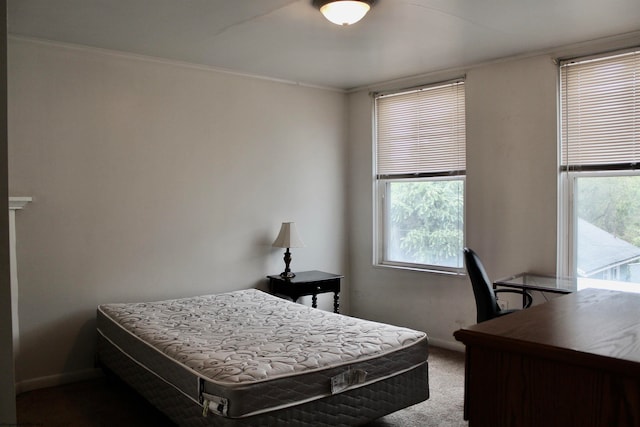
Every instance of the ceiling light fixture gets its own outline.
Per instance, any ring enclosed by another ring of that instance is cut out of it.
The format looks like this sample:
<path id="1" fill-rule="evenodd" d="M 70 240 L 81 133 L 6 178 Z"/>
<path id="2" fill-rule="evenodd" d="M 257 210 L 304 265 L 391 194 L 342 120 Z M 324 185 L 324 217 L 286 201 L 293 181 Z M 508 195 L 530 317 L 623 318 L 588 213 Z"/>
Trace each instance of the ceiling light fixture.
<path id="1" fill-rule="evenodd" d="M 353 24 L 361 20 L 367 13 L 375 2 L 375 0 L 361 0 L 357 1 L 345 0 L 313 0 L 313 5 L 332 23 L 345 26 Z"/>

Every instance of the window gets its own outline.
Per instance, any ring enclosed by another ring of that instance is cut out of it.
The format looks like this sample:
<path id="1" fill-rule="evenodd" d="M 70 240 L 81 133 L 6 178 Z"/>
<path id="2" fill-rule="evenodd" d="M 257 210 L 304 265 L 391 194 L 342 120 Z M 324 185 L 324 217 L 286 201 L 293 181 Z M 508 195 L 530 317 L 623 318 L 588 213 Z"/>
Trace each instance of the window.
<path id="1" fill-rule="evenodd" d="M 464 233 L 465 131 L 465 104 L 464 81 L 456 81 L 395 93 L 375 95 L 376 139 L 376 202 L 375 263 L 381 265 L 450 272 L 460 272 L 463 267 L 462 253 Z"/>
<path id="2" fill-rule="evenodd" d="M 560 67 L 561 157 L 561 221 L 559 270 L 561 274 L 587 279 L 598 279 L 640 283 L 640 169 L 638 163 L 640 159 L 640 49 L 604 56 L 585 58 L 562 62 Z"/>

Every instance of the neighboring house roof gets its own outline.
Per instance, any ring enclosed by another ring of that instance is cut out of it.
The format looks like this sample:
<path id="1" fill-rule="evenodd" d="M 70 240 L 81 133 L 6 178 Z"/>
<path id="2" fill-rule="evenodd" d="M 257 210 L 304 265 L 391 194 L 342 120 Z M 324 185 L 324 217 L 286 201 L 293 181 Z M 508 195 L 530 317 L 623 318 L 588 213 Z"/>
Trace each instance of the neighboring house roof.
<path id="1" fill-rule="evenodd" d="M 578 222 L 578 243 L 579 241 L 577 267 L 579 276 L 588 277 L 599 272 L 639 259 L 640 259 L 640 247 L 635 246 L 628 242 L 613 235 L 579 217 Z"/>

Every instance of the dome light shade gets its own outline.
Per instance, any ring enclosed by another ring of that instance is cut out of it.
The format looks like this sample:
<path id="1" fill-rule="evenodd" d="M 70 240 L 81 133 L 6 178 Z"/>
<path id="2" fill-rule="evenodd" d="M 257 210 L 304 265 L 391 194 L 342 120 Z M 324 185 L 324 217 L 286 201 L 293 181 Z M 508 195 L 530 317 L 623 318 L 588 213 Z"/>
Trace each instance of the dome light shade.
<path id="1" fill-rule="evenodd" d="M 323 0 L 325 1 L 314 0 L 313 3 L 315 7 L 319 8 L 320 12 L 331 22 L 335 24 L 344 26 L 353 24 L 361 20 L 366 15 L 374 1 L 372 0 L 365 1 L 337 0 Z"/>

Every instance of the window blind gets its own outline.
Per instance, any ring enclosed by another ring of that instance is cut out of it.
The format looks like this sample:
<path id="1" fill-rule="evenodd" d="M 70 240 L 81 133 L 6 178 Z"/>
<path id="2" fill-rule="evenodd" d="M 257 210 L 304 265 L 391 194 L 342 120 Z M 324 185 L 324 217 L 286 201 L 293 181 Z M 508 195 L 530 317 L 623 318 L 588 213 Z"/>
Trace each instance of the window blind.
<path id="1" fill-rule="evenodd" d="M 451 175 L 463 175 L 466 167 L 465 134 L 465 104 L 464 81 L 457 81 L 452 83 L 443 84 L 404 92 L 377 96 L 375 100 L 377 143 L 377 178 L 388 178 Z"/>
<path id="2" fill-rule="evenodd" d="M 561 81 L 561 161 L 563 170 L 634 169 L 640 160 L 640 50 L 633 51 L 605 57 L 563 62 L 560 67 Z"/>

